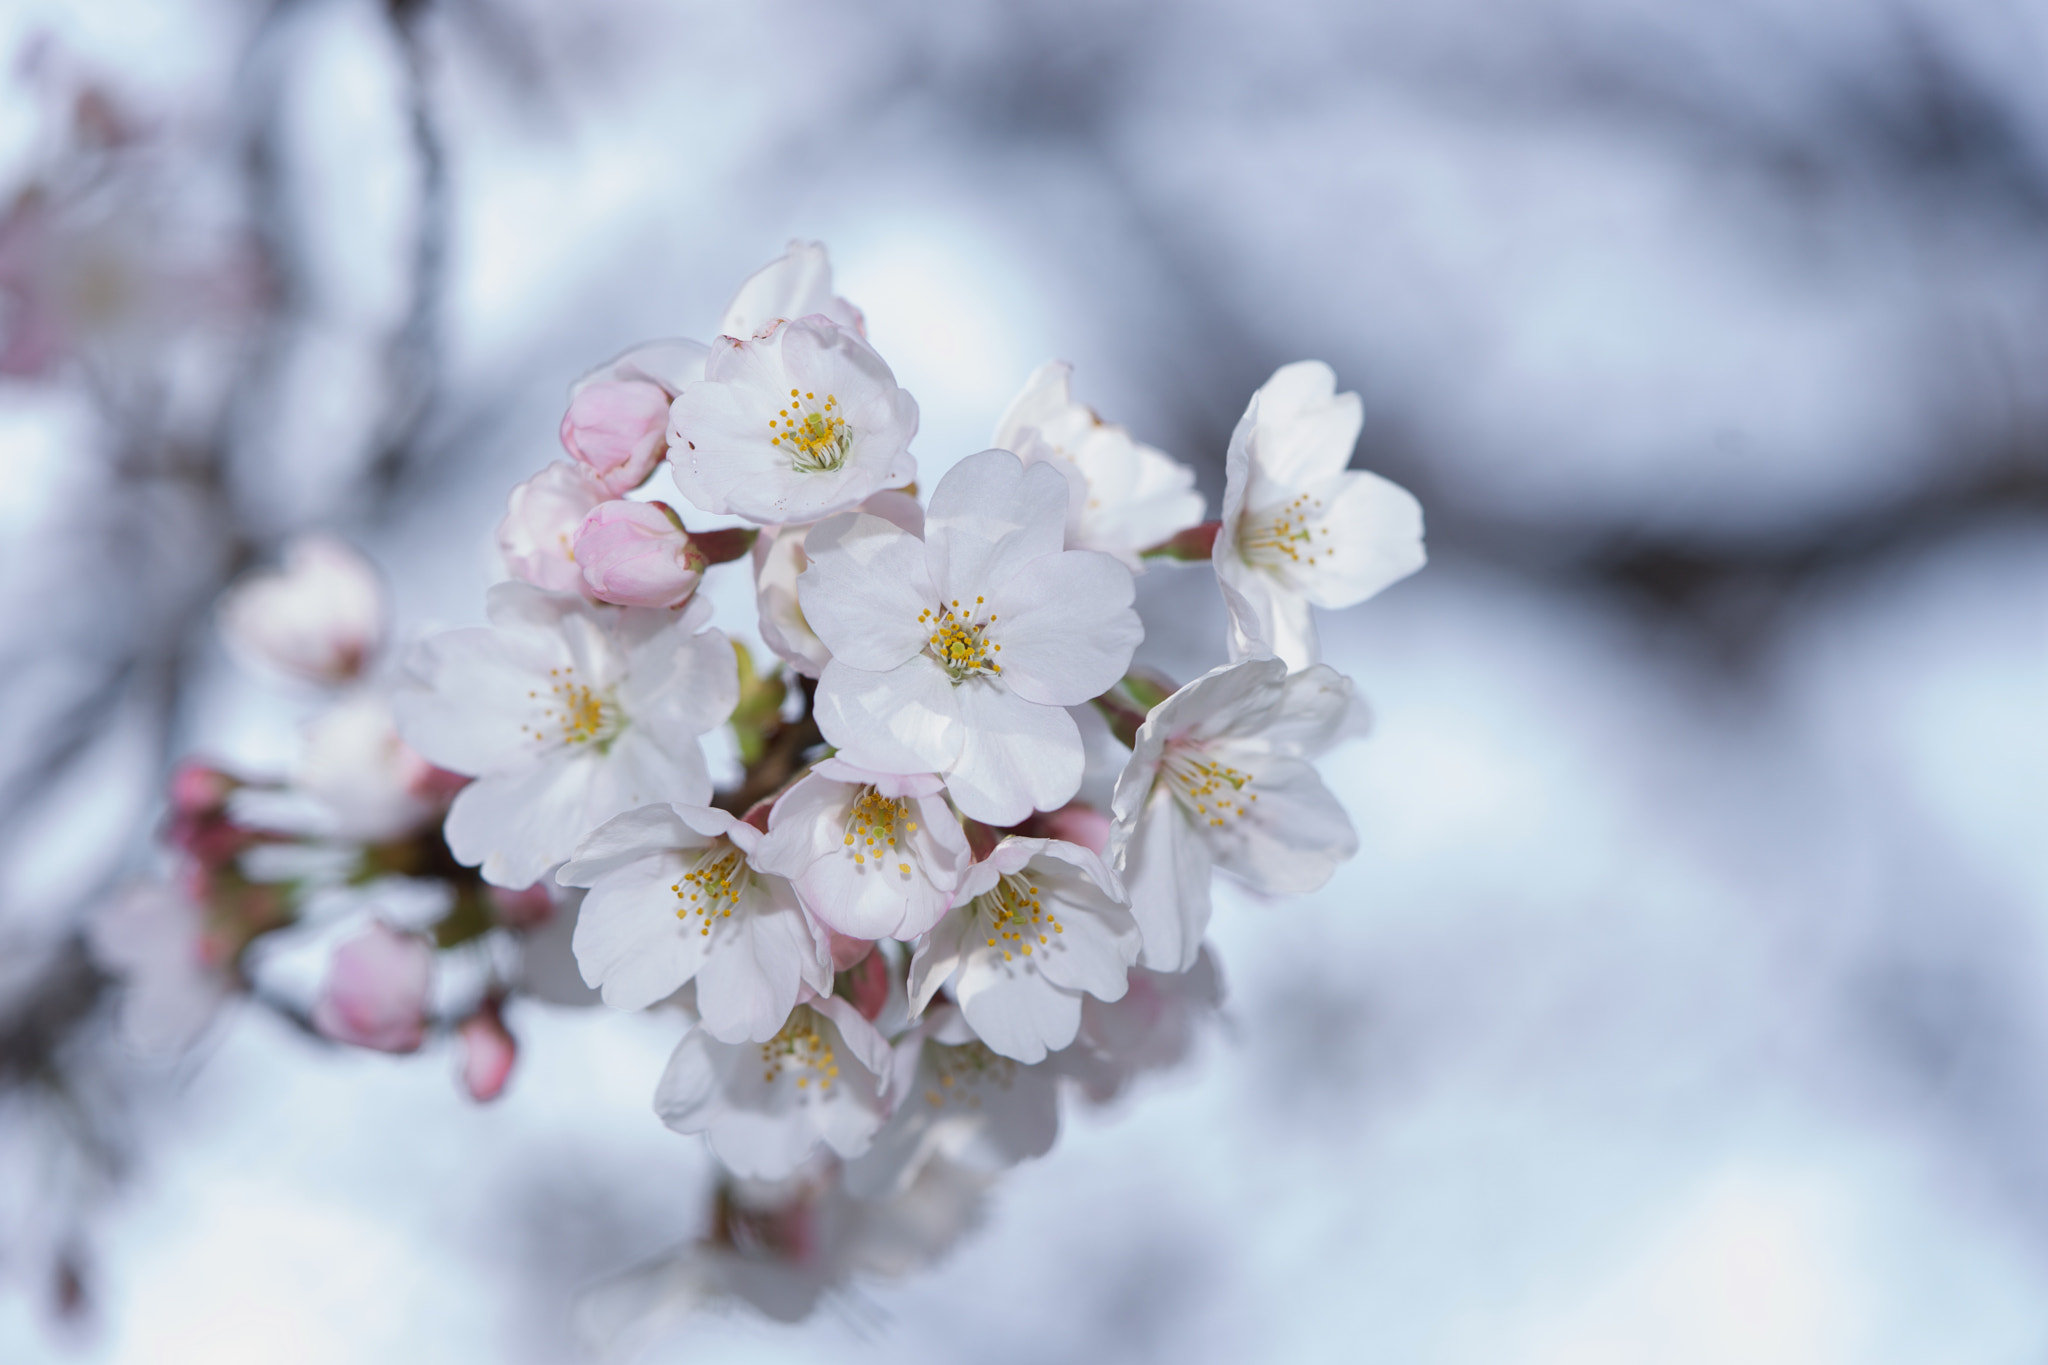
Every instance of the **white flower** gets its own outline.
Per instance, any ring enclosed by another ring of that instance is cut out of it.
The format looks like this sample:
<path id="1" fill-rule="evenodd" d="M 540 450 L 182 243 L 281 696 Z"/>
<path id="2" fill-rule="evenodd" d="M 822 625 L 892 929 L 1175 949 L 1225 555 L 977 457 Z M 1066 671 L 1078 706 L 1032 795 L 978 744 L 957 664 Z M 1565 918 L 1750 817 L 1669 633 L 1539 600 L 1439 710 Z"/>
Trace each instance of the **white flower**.
<path id="1" fill-rule="evenodd" d="M 972 857 L 960 824 L 940 794 L 943 784 L 934 774 L 892 775 L 867 772 L 836 758 L 820 762 L 779 799 L 769 814 L 768 833 L 755 856 L 755 866 L 790 878 L 811 914 L 833 931 L 859 939 L 913 938 L 927 930 L 945 913 Z"/>
<path id="2" fill-rule="evenodd" d="M 792 239 L 785 254 L 758 270 L 740 286 L 717 326 L 719 335 L 744 339 L 767 333 L 776 323 L 819 314 L 858 334 L 865 335 L 864 320 L 858 308 L 833 294 L 831 264 L 823 244 Z"/>
<path id="3" fill-rule="evenodd" d="M 796 671 L 810 678 L 817 678 L 830 658 L 830 652 L 811 629 L 798 600 L 798 578 L 809 562 L 804 548 L 812 523 L 795 523 L 764 529 L 756 540 L 752 552 L 755 573 L 758 626 L 762 641 Z M 914 498 L 902 492 L 884 491 L 868 497 L 857 510 L 878 516 L 913 535 L 923 535 L 923 509 Z"/>
<path id="4" fill-rule="evenodd" d="M 202 1034 L 231 990 L 232 980 L 207 932 L 206 909 L 169 884 L 143 881 L 122 890 L 90 918 L 86 936 L 94 961 L 123 983 L 117 1026 L 125 1043 L 138 1052 L 163 1058 L 181 1053 Z"/>
<path id="5" fill-rule="evenodd" d="M 1230 440 L 1221 524 L 1211 555 L 1231 621 L 1230 659 L 1274 655 L 1296 670 L 1316 661 L 1318 651 L 1311 605 L 1330 609 L 1355 605 L 1424 566 L 1422 509 L 1410 493 L 1376 474 L 1346 469 L 1363 421 L 1356 393 L 1335 394 L 1335 374 L 1322 362 L 1306 361 L 1283 366 L 1253 397 Z"/>
<path id="6" fill-rule="evenodd" d="M 425 759 L 476 779 L 456 797 L 444 830 L 453 854 L 497 886 L 524 887 L 570 854 L 585 834 L 616 814 L 661 800 L 703 804 L 712 790 L 698 736 L 724 722 L 737 701 L 737 657 L 720 631 L 698 629 L 709 616 L 709 604 L 695 600 L 683 611 L 610 607 L 514 582 L 493 586 L 486 601 L 490 626 L 449 631 L 417 645 L 393 701 L 402 735 Z"/>
<path id="7" fill-rule="evenodd" d="M 1136 734 L 1133 752 L 1114 792 L 1111 854 L 1144 937 L 1143 966 L 1177 972 L 1195 962 L 1211 911 L 1209 880 L 1213 864 L 1268 894 L 1302 893 L 1318 889 L 1358 845 L 1349 819 L 1308 760 L 1354 731 L 1364 718 L 1349 679 L 1320 664 L 1290 676 L 1279 659 L 1255 659 L 1220 667 L 1191 682 L 1154 707 Z"/>
<path id="8" fill-rule="evenodd" d="M 219 611 L 220 632 L 238 656 L 311 681 L 337 684 L 357 676 L 374 655 L 384 634 L 384 597 L 375 569 L 353 548 L 333 536 L 308 535 L 291 543 L 281 570 L 248 573 L 224 596 Z"/>
<path id="9" fill-rule="evenodd" d="M 917 944 L 908 976 L 913 1010 L 922 1010 L 942 984 L 958 970 L 953 993 L 969 1026 L 995 1053 L 1033 1064 L 1075 1040 L 1084 994 L 1112 1001 L 1125 993 L 1127 969 L 1139 954 L 1139 934 L 1114 876 L 1096 855 L 1076 845 L 1053 840 L 1009 837 L 966 874 L 951 912 Z"/>
<path id="10" fill-rule="evenodd" d="M 711 1235 L 676 1252 L 661 1256 L 592 1287 L 577 1304 L 577 1321 L 584 1339 L 603 1360 L 639 1359 L 695 1313 L 736 1298 L 781 1322 L 796 1322 L 810 1313 L 824 1296 L 859 1278 L 896 1279 L 937 1259 L 981 1219 L 991 1178 L 934 1158 L 905 1189 L 885 1198 L 854 1198 L 829 1162 L 782 1181 L 726 1180 L 718 1187 Z"/>
<path id="11" fill-rule="evenodd" d="M 1083 1002 L 1082 1022 L 1075 1044 L 1054 1058 L 1062 1073 L 1075 1079 L 1090 1100 L 1099 1104 L 1115 1098 L 1136 1075 L 1178 1066 L 1192 1050 L 1200 1024 L 1217 1016 L 1223 1000 L 1223 987 L 1213 953 L 1205 946 L 1187 971 L 1155 971 L 1138 966 L 1130 971 L 1126 995 L 1112 1003 L 1090 998 Z"/>
<path id="12" fill-rule="evenodd" d="M 774 324 L 758 337 L 720 337 L 699 381 L 684 385 L 669 413 L 669 456 L 678 488 L 701 509 L 767 523 L 812 521 L 855 506 L 875 491 L 912 482 L 917 467 L 907 448 L 918 427 L 917 404 L 895 381 L 886 363 L 854 332 L 818 314 Z"/>
<path id="13" fill-rule="evenodd" d="M 722 1042 L 761 1041 L 776 1034 L 805 986 L 824 994 L 833 984 L 828 940 L 806 917 L 786 879 L 757 873 L 748 860 L 761 841 L 761 832 L 718 809 L 694 805 L 651 805 L 613 817 L 586 837 L 557 875 L 558 883 L 591 889 L 579 911 L 572 946 L 584 979 L 616 1009 L 644 1009 L 695 979 L 697 1010 L 707 1031 Z"/>
<path id="14" fill-rule="evenodd" d="M 681 1041 L 657 1087 L 654 1107 L 665 1124 L 684 1134 L 704 1133 L 718 1159 L 740 1176 L 776 1179 L 789 1175 L 822 1143 L 843 1158 L 863 1152 L 885 1117 L 882 1087 L 892 1056 L 886 1039 L 845 1000 L 823 997 L 795 1008 L 781 1029 L 766 1041 L 729 1044 L 716 1040 L 705 1027 L 696 1027 Z"/>
<path id="15" fill-rule="evenodd" d="M 588 595 L 589 589 L 574 556 L 574 541 L 589 514 L 612 494 L 582 465 L 557 460 L 511 491 L 506 514 L 497 528 L 496 539 L 508 573 L 517 579 L 551 591 Z"/>
<path id="16" fill-rule="evenodd" d="M 812 564 L 798 582 L 805 618 L 834 656 L 821 675 L 816 701 L 819 727 L 848 762 L 875 772 L 942 773 L 955 804 L 970 817 L 1001 827 L 1067 802 L 1079 787 L 1085 751 L 1074 722 L 1063 708 L 1094 698 L 1121 677 L 1144 630 L 1131 606 L 1133 579 L 1124 566 L 1103 553 L 1063 550 L 1066 487 L 1059 473 L 1044 464 L 1027 468 L 1010 452 L 991 450 L 965 459 L 944 476 L 931 498 L 923 541 L 872 515 L 837 516 L 812 530 L 805 545 Z"/>
<path id="17" fill-rule="evenodd" d="M 998 1054 L 974 1036 L 956 1008 L 944 1007 L 932 1011 L 896 1049 L 891 1082 L 892 1115 L 864 1154 L 846 1166 L 848 1189 L 863 1198 L 889 1194 L 908 1186 L 935 1156 L 973 1170 L 993 1173 L 1049 1151 L 1058 1133 L 1058 1069 L 1051 1065 L 1027 1066 Z"/>
<path id="18" fill-rule="evenodd" d="M 302 746 L 292 771 L 292 787 L 316 799 L 321 809 L 320 833 L 349 841 L 375 842 L 398 837 L 422 826 L 446 804 L 446 797 L 436 791 L 437 777 L 446 780 L 400 738 L 389 698 L 375 691 L 359 690 L 337 702 L 304 726 Z"/>
<path id="19" fill-rule="evenodd" d="M 1071 365 L 1056 360 L 1038 367 L 997 425 L 991 446 L 1015 452 L 1027 462 L 1045 460 L 1061 471 L 1070 484 L 1066 546 L 1109 553 L 1136 571 L 1142 569 L 1140 554 L 1201 522 L 1206 504 L 1195 488 L 1194 472 L 1161 451 L 1133 440 L 1124 427 L 1104 422 L 1090 407 L 1074 402 L 1070 395 Z"/>

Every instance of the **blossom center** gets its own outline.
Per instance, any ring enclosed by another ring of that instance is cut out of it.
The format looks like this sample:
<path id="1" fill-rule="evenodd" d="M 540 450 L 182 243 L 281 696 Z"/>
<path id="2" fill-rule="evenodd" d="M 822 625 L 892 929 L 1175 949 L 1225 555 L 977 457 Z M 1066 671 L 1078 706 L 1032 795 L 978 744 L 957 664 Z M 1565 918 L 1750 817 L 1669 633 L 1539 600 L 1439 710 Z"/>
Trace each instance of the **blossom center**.
<path id="1" fill-rule="evenodd" d="M 843 846 L 851 853 L 857 866 L 864 866 L 872 859 L 879 868 L 896 855 L 909 856 L 909 835 L 917 831 L 918 823 L 908 818 L 911 804 L 907 798 L 886 798 L 871 786 L 862 788 L 847 817 Z M 910 862 L 896 860 L 897 871 L 906 877 L 912 872 Z"/>
<path id="2" fill-rule="evenodd" d="M 764 1083 L 772 1084 L 786 1074 L 793 1075 L 797 1090 L 806 1090 L 815 1077 L 819 1091 L 829 1091 L 839 1070 L 834 1049 L 824 1035 L 815 1012 L 807 1008 L 796 1009 L 775 1037 L 760 1046 Z"/>
<path id="3" fill-rule="evenodd" d="M 602 750 L 624 727 L 625 717 L 609 689 L 600 690 L 577 680 L 573 665 L 549 670 L 551 684 L 537 724 L 520 726 L 523 731 L 542 743 L 553 741 L 565 744 L 596 743 Z M 539 701 L 544 695 L 537 689 L 531 689 L 528 697 Z"/>
<path id="4" fill-rule="evenodd" d="M 971 1110 L 981 1106 L 981 1087 L 991 1084 L 1006 1089 L 1012 1084 L 1019 1065 L 1013 1060 L 999 1055 L 977 1040 L 961 1046 L 927 1046 L 925 1054 L 931 1061 L 933 1083 L 925 1090 L 925 1100 L 934 1108 L 941 1107 L 949 1100 L 959 1102 Z"/>
<path id="5" fill-rule="evenodd" d="M 793 469 L 800 473 L 831 472 L 843 466 L 853 444 L 853 433 L 837 404 L 835 395 L 828 393 L 821 402 L 812 393 L 791 388 L 788 403 L 767 423 L 776 433 L 771 439 L 771 445 L 784 449 L 791 459 Z"/>
<path id="6" fill-rule="evenodd" d="M 978 595 L 971 606 L 964 607 L 958 598 L 940 606 L 936 612 L 929 609 L 920 611 L 918 624 L 929 632 L 926 653 L 943 667 L 955 686 L 973 676 L 993 676 L 1002 673 L 1002 666 L 994 657 L 1001 649 L 1001 644 L 987 638 L 987 630 L 998 619 L 992 611 L 985 620 L 976 619 L 986 604 Z"/>
<path id="7" fill-rule="evenodd" d="M 1254 775 L 1206 757 L 1200 750 L 1176 747 L 1169 750 L 1162 763 L 1162 770 L 1176 796 L 1198 819 L 1212 827 L 1223 827 L 1231 820 L 1246 816 L 1258 793 L 1245 791 Z"/>
<path id="8" fill-rule="evenodd" d="M 1322 526 L 1322 500 L 1304 492 L 1283 504 L 1247 510 L 1240 522 L 1239 550 L 1242 557 L 1250 566 L 1266 568 L 1310 567 L 1334 554 L 1329 528 Z"/>
<path id="9" fill-rule="evenodd" d="M 741 852 L 727 840 L 722 839 L 698 854 L 693 865 L 670 888 L 678 899 L 675 915 L 687 924 L 693 915 L 697 917 L 701 936 L 709 936 L 714 923 L 731 917 L 733 907 L 748 881 L 749 872 Z"/>
<path id="10" fill-rule="evenodd" d="M 1001 949 L 1005 961 L 1013 960 L 1013 947 L 1029 958 L 1035 947 L 1049 944 L 1049 935 L 1064 932 L 1055 915 L 1044 908 L 1038 888 L 1028 876 L 1013 873 L 1002 875 L 994 888 L 976 898 L 975 903 L 980 912 L 988 917 L 987 946 Z"/>

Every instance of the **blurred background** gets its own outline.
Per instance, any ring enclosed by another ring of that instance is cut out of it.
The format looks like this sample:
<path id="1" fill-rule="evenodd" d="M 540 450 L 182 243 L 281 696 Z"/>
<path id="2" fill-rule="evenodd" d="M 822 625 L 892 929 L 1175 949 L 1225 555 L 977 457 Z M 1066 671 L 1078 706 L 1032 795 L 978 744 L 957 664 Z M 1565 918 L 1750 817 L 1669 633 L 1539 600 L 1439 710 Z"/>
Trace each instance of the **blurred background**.
<path id="1" fill-rule="evenodd" d="M 825 240 L 877 346 L 921 404 L 924 477 L 979 447 L 1034 364 L 1072 360 L 1078 397 L 1197 468 L 1214 509 L 1230 424 L 1277 364 L 1324 357 L 1368 411 L 1358 459 L 1423 499 L 1431 567 L 1325 626 L 1327 654 L 1374 702 L 1376 735 L 1326 763 L 1364 847 L 1323 894 L 1277 906 L 1225 893 L 1215 922 L 1232 1022 L 1191 1067 L 1096 1117 L 999 1185 L 987 1223 L 937 1270 L 849 1297 L 801 1328 L 713 1316 L 646 1359 L 1531 1362 L 2035 1362 L 2048 1356 L 2048 5 L 2036 0 L 1444 0 L 1439 4 L 592 0 L 6 0 L 0 18 L 0 1356 L 10 1361 L 570 1361 L 576 1292 L 699 1231 L 708 1161 L 648 1112 L 672 1025 L 527 1002 L 512 1089 L 483 1109 L 457 1095 L 445 1051 L 400 1060 L 318 1047 L 272 1015 L 244 1009 L 168 1073 L 120 1051 L 80 925 L 150 854 L 168 763 L 191 751 L 255 772 L 282 770 L 316 698 L 238 672 L 212 633 L 216 592 L 304 529 L 337 530 L 384 567 L 403 637 L 479 619 L 506 490 L 549 460 L 569 381 L 639 339 L 708 333 L 735 284 L 796 236 Z M 1222 658 L 1214 580 L 1186 570 L 1143 579 L 1150 661 L 1185 679 Z"/>

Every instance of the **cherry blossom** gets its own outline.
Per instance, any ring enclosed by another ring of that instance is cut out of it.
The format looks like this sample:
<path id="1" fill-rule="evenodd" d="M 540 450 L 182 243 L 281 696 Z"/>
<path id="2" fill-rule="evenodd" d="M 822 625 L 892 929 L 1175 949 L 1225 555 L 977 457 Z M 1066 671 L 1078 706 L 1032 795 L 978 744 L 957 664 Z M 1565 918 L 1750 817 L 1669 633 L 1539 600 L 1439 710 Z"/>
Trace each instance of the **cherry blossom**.
<path id="1" fill-rule="evenodd" d="M 1129 571 L 1107 554 L 1063 550 L 1066 486 L 1058 472 L 1043 464 L 1026 467 L 1010 452 L 990 450 L 961 461 L 933 491 L 923 540 L 865 513 L 836 517 L 814 528 L 805 545 L 812 562 L 798 582 L 805 617 L 834 656 L 819 678 L 817 724 L 847 762 L 875 772 L 942 774 L 955 805 L 970 818 L 1001 826 L 1065 803 L 1079 789 L 1085 752 L 1075 723 L 1063 708 L 1094 698 L 1121 676 L 1141 635 Z"/>
<path id="2" fill-rule="evenodd" d="M 809 562 L 804 546 L 813 522 L 766 528 L 756 541 L 753 550 L 759 631 L 763 642 L 797 672 L 816 679 L 830 659 L 830 652 L 810 627 L 800 608 L 797 581 Z M 917 537 L 923 534 L 924 512 L 915 499 L 902 492 L 884 491 L 863 500 L 858 510 L 880 517 Z"/>
<path id="3" fill-rule="evenodd" d="M 495 1099 L 502 1093 L 517 1059 L 517 1042 L 504 1023 L 501 1000 L 490 996 L 455 1029 L 461 1047 L 460 1078 L 466 1092 L 478 1103 L 485 1103 Z"/>
<path id="4" fill-rule="evenodd" d="M 1323 362 L 1305 361 L 1284 366 L 1253 396 L 1229 443 L 1222 521 L 1211 555 L 1230 619 L 1230 658 L 1277 656 L 1295 670 L 1313 663 L 1319 655 L 1311 606 L 1333 609 L 1355 605 L 1421 568 L 1425 562 L 1421 508 L 1410 493 L 1376 474 L 1346 469 L 1362 425 L 1361 405 L 1355 393 L 1336 394 L 1334 373 Z"/>
<path id="5" fill-rule="evenodd" d="M 589 588 L 574 553 L 575 540 L 591 512 L 612 497 L 608 490 L 579 465 L 556 461 L 514 489 L 509 498 L 507 512 L 497 529 L 496 540 L 508 572 L 515 578 L 551 591 L 588 594 Z"/>
<path id="6" fill-rule="evenodd" d="M 1279 659 L 1255 659 L 1219 667 L 1183 687 L 1153 708 L 1137 731 L 1133 752 L 1113 795 L 1112 863 L 1122 875 L 1132 911 L 1144 935 L 1143 966 L 1177 972 L 1194 964 L 1211 911 L 1210 871 L 1217 866 L 1264 893 L 1285 894 L 1317 890 L 1358 845 L 1349 819 L 1309 761 L 1363 724 L 1350 679 L 1321 664 L 1292 675 Z"/>
<path id="7" fill-rule="evenodd" d="M 203 1033 L 232 987 L 231 972 L 211 949 L 204 906 L 168 883 L 139 881 L 117 893 L 87 921 L 87 941 L 93 960 L 122 983 L 117 1024 L 123 1041 L 135 1051 L 159 1058 L 184 1052 Z"/>
<path id="8" fill-rule="evenodd" d="M 1051 1065 L 1027 1066 L 995 1052 L 973 1034 L 956 1007 L 935 1007 L 896 1049 L 890 1086 L 893 1113 L 865 1153 L 847 1165 L 847 1184 L 855 1194 L 872 1197 L 906 1188 L 935 1156 L 976 1171 L 996 1172 L 1049 1151 L 1058 1134 L 1058 1070 Z"/>
<path id="9" fill-rule="evenodd" d="M 764 334 L 778 323 L 818 314 L 857 334 L 865 336 L 865 324 L 859 308 L 833 294 L 831 266 L 826 248 L 820 243 L 792 240 L 785 254 L 758 270 L 739 287 L 722 317 L 717 330 L 721 336 L 744 339 Z"/>
<path id="10" fill-rule="evenodd" d="M 669 456 L 677 486 L 690 501 L 707 512 L 736 515 L 764 524 L 812 521 L 853 507 L 877 490 L 902 486 L 915 479 L 915 462 L 907 450 L 918 424 L 917 404 L 896 382 L 886 363 L 853 331 L 819 314 L 776 323 L 746 339 L 722 335 L 707 362 L 703 380 L 684 385 L 669 413 Z"/>
<path id="11" fill-rule="evenodd" d="M 895 1279 L 932 1263 L 981 1220 L 992 1177 L 933 1157 L 904 1188 L 885 1196 L 855 1197 L 826 1161 L 779 1181 L 725 1179 L 717 1189 L 711 1234 L 677 1253 L 662 1255 L 592 1288 L 578 1304 L 578 1323 L 587 1343 L 606 1359 L 636 1359 L 694 1312 L 737 1300 L 780 1322 L 796 1322 L 812 1311 L 826 1294 L 861 1278 Z"/>
<path id="12" fill-rule="evenodd" d="M 730 643 L 718 630 L 700 630 L 711 609 L 698 599 L 680 613 L 599 605 L 518 582 L 493 586 L 486 601 L 490 626 L 447 631 L 416 646 L 394 700 L 404 740 L 432 763 L 477 778 L 456 797 L 445 824 L 450 850 L 495 885 L 523 887 L 569 856 L 585 833 L 615 815 L 662 799 L 701 804 L 711 795 L 708 770 L 697 737 L 722 723 L 737 702 L 737 662 Z"/>
<path id="13" fill-rule="evenodd" d="M 558 432 L 562 446 L 609 493 L 620 497 L 643 484 L 666 453 L 667 412 L 673 394 L 649 379 L 597 379 L 576 387 Z"/>
<path id="14" fill-rule="evenodd" d="M 1079 846 L 1052 840 L 1011 837 L 1000 842 L 962 881 L 953 910 L 919 941 L 911 963 L 908 986 L 913 1009 L 922 1010 L 944 982 L 958 974 L 952 991 L 972 1032 L 999 1055 L 1033 1064 L 1075 1040 L 1084 994 L 1112 1001 L 1125 993 L 1127 969 L 1139 956 L 1139 933 L 1114 875 L 1096 855 Z"/>
<path id="15" fill-rule="evenodd" d="M 612 500 L 591 509 L 573 540 L 572 557 L 582 573 L 585 591 L 598 600 L 624 606 L 679 607 L 695 592 L 707 563 L 706 556 L 692 542 L 674 511 L 661 502 Z"/>
<path id="16" fill-rule="evenodd" d="M 700 1025 L 683 1037 L 657 1087 L 654 1107 L 664 1123 L 680 1133 L 704 1133 L 718 1159 L 740 1176 L 773 1179 L 790 1175 L 821 1143 L 843 1158 L 864 1151 L 885 1117 L 883 1084 L 892 1060 L 887 1040 L 845 1000 L 825 996 L 795 1008 L 777 1033 L 763 1042 L 724 1043 Z"/>
<path id="17" fill-rule="evenodd" d="M 642 1009 L 672 994 L 687 981 L 696 981 L 696 1006 L 704 1028 L 720 1042 L 763 1041 L 776 1035 L 805 986 L 821 994 L 831 991 L 832 965 L 828 939 L 804 913 L 788 880 L 758 871 L 750 860 L 763 840 L 760 831 L 717 809 L 691 805 L 651 805 L 616 816 L 587 836 L 556 876 L 563 886 L 588 887 L 571 943 L 584 978 L 613 1008 Z"/>
<path id="18" fill-rule="evenodd" d="M 401 740 L 389 697 L 375 690 L 360 690 L 337 701 L 304 726 L 302 747 L 292 770 L 292 787 L 315 799 L 325 816 L 321 832 L 336 838 L 372 842 L 405 834 L 438 815 L 447 805 L 446 777 Z"/>
<path id="19" fill-rule="evenodd" d="M 1205 508 L 1193 471 L 1159 450 L 1135 441 L 1124 427 L 1104 422 L 1093 410 L 1071 399 L 1071 365 L 1055 360 L 1038 367 L 998 423 L 990 445 L 1016 453 L 1027 462 L 1050 462 L 1069 481 L 1066 546 L 1110 553 L 1136 572 L 1142 569 L 1141 554 L 1200 522 Z"/>
<path id="20" fill-rule="evenodd" d="M 423 1041 L 427 1001 L 433 970 L 433 949 L 423 937 L 394 930 L 375 920 L 364 931 L 336 948 L 322 992 L 312 1011 L 312 1024 L 321 1034 L 333 1040 L 380 1051 L 400 1053 L 417 1050 Z"/>
<path id="21" fill-rule="evenodd" d="M 1139 1075 L 1178 1066 L 1192 1051 L 1201 1025 L 1217 1018 L 1223 1001 L 1223 985 L 1213 952 L 1205 945 L 1186 971 L 1156 971 L 1136 966 L 1130 971 L 1126 994 L 1114 1002 L 1089 997 L 1083 1001 L 1081 1028 L 1074 1044 L 1054 1059 L 1062 1073 L 1075 1079 L 1089 1100 L 1100 1105 L 1114 1099 Z"/>
<path id="22" fill-rule="evenodd" d="M 836 758 L 820 762 L 779 799 L 769 815 L 769 832 L 754 860 L 757 866 L 790 878 L 811 915 L 832 930 L 859 939 L 912 938 L 930 928 L 950 906 L 953 894 L 972 859 L 962 828 L 942 797 L 943 783 L 935 774 L 897 775 L 868 772 Z"/>
<path id="23" fill-rule="evenodd" d="M 223 597 L 219 612 L 219 629 L 230 649 L 243 658 L 309 681 L 340 684 L 357 676 L 376 653 L 383 637 L 385 612 L 382 586 L 371 563 L 346 543 L 328 535 L 307 535 L 289 545 L 281 569 L 248 573 Z"/>

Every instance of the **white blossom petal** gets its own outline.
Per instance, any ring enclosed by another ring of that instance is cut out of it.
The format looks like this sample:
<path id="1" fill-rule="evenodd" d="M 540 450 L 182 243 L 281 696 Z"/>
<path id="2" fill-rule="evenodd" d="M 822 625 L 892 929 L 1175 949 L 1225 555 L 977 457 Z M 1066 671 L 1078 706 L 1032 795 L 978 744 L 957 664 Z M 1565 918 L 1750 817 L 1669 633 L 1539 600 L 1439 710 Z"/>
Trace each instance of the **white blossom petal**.
<path id="1" fill-rule="evenodd" d="M 943 670 L 926 656 L 920 655 L 887 672 L 869 672 L 849 667 L 835 657 L 821 676 L 815 700 L 817 722 L 823 735 L 851 764 L 881 772 L 908 773 L 945 771 L 954 765 L 967 738 L 959 693 Z"/>
<path id="2" fill-rule="evenodd" d="M 1037 559 L 989 589 L 988 598 L 998 623 L 990 632 L 1001 645 L 1002 681 L 1024 700 L 1055 706 L 1079 705 L 1103 693 L 1122 677 L 1145 630 L 1131 604 L 1135 591 L 1130 571 L 1108 555 L 1085 551 L 1069 551 Z"/>
<path id="3" fill-rule="evenodd" d="M 923 651 L 930 631 L 927 621 L 938 600 L 927 571 L 925 546 L 915 537 L 879 517 L 858 513 L 832 517 L 811 529 L 803 549 L 811 564 L 796 583 L 805 619 L 836 660 L 869 672 L 887 672 Z"/>
<path id="4" fill-rule="evenodd" d="M 1085 749 L 1074 721 L 1063 708 L 1032 703 L 989 683 L 972 681 L 953 689 L 963 723 L 964 741 L 946 776 L 948 793 L 964 815 L 998 827 L 1016 824 L 1036 809 L 1049 811 L 1065 804 L 1078 791 L 1084 769 Z"/>

